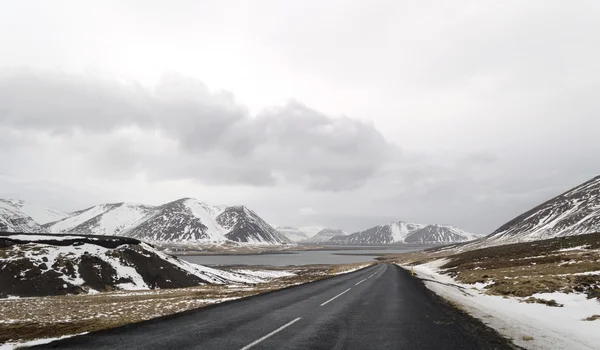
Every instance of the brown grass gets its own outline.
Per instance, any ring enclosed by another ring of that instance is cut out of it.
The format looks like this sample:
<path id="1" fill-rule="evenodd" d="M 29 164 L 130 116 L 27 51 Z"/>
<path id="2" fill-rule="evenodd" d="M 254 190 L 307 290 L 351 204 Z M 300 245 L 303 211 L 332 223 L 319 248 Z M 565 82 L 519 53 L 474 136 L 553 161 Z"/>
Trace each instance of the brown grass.
<path id="1" fill-rule="evenodd" d="M 187 288 L 124 292 L 112 292 L 93 295 L 78 295 L 12 299 L 0 299 L 0 343 L 23 341 L 89 332 L 116 327 L 201 307 L 223 301 L 237 299 L 287 287 L 319 280 L 365 265 L 363 264 L 332 265 L 323 265 L 292 268 L 295 276 L 280 278 L 269 282 L 255 285 L 209 285 Z"/>
<path id="2" fill-rule="evenodd" d="M 506 245 L 461 252 L 450 250 L 439 250 L 412 253 L 386 257 L 405 265 L 416 265 L 444 257 L 450 261 L 441 267 L 458 281 L 467 284 L 493 282 L 486 289 L 487 293 L 506 296 L 526 297 L 543 292 L 585 292 L 589 298 L 600 298 L 600 276 L 585 274 L 594 271 L 600 271 L 600 233 L 593 234 L 568 237 L 525 243 Z M 581 247 L 586 248 L 563 251 L 564 249 Z"/>
<path id="3" fill-rule="evenodd" d="M 585 318 L 584 321 L 591 321 L 600 320 L 600 315 L 592 315 L 592 316 Z"/>
<path id="4" fill-rule="evenodd" d="M 535 339 L 531 336 L 525 335 L 523 337 L 522 335 L 522 340 L 525 341 L 531 341 Z"/>

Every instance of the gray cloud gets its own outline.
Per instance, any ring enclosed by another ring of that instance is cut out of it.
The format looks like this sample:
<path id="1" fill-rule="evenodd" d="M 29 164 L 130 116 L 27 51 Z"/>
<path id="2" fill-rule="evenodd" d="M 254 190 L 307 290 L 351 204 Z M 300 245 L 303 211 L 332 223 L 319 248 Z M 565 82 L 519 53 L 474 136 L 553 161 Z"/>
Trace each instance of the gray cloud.
<path id="1" fill-rule="evenodd" d="M 211 93 L 207 87 L 197 80 L 175 75 L 166 76 L 154 90 L 146 89 L 137 84 L 105 79 L 97 76 L 68 74 L 55 71 L 19 70 L 4 73 L 0 79 L 0 120 L 4 128 L 28 132 L 44 132 L 84 144 L 76 149 L 91 167 L 114 176 L 143 172 L 151 178 L 166 179 L 192 178 L 208 184 L 231 184 L 272 185 L 280 181 L 299 184 L 311 189 L 323 191 L 340 191 L 360 187 L 392 159 L 400 156 L 398 147 L 387 142 L 373 126 L 345 117 L 331 117 L 293 101 L 283 106 L 266 110 L 252 117 L 245 107 L 236 103 L 232 95 L 226 92 Z M 152 142 L 169 143 L 173 144 L 166 149 L 147 152 L 144 148 L 152 148 Z M 134 128 L 136 137 L 120 131 Z"/>
<path id="2" fill-rule="evenodd" d="M 270 1 L 248 4 L 237 0 L 232 3 L 187 1 L 172 3 L 144 3 L 144 10 L 124 3 L 67 1 L 70 11 L 38 0 L 36 12 L 22 2 L 7 3 L 0 12 L 0 47 L 7 48 L 0 57 L 0 196 L 14 196 L 55 206 L 120 200 L 160 203 L 184 195 L 218 203 L 246 203 L 271 222 L 294 225 L 327 224 L 351 231 L 393 220 L 451 223 L 470 230 L 489 233 L 519 213 L 599 173 L 600 99 L 596 98 L 600 87 L 599 2 L 505 1 L 404 2 L 384 0 L 375 3 L 336 0 L 314 3 Z M 1 69 L 21 65 L 29 67 L 56 67 L 81 74 L 29 69 Z M 159 81 L 160 73 L 174 69 L 204 80 L 207 85 L 186 76 L 167 74 Z M 207 86 L 231 88 L 235 94 L 210 90 Z M 102 69 L 120 78 L 90 73 Z M 120 79 L 121 75 L 139 79 L 140 83 Z M 290 96 L 306 103 L 288 102 Z M 300 214 L 302 208 L 314 210 Z"/>

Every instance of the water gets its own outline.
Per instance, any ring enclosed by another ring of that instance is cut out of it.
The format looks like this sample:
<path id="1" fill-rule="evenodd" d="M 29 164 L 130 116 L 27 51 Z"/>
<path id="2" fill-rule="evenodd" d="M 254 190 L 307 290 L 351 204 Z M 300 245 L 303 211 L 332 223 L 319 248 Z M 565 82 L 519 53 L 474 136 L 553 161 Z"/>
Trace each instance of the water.
<path id="1" fill-rule="evenodd" d="M 185 256 L 179 256 L 180 258 L 190 262 L 203 265 L 214 266 L 241 265 L 263 265 L 276 266 L 299 265 L 326 264 L 341 264 L 373 261 L 377 257 L 383 254 L 388 254 L 403 253 L 423 249 L 423 247 L 412 246 L 392 249 L 374 249 L 370 248 L 353 250 L 330 250 L 308 251 L 296 251 L 287 253 L 279 254 L 243 255 L 207 255 Z M 350 254 L 362 254 L 360 255 L 348 255 Z"/>

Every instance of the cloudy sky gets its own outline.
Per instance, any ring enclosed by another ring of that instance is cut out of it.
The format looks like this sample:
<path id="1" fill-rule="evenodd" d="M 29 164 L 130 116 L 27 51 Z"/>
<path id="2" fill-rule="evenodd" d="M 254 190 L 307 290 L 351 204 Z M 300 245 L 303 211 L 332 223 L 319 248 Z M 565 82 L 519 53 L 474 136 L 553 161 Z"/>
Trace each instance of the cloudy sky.
<path id="1" fill-rule="evenodd" d="M 157 204 L 189 196 L 215 204 L 247 204 L 272 224 L 333 226 L 352 231 L 396 220 L 453 224 L 475 232 L 488 233 L 521 212 L 600 173 L 600 2 L 596 1 L 286 1 L 0 1 L 0 197 L 17 198 L 68 211 L 104 202 L 128 201 Z"/>

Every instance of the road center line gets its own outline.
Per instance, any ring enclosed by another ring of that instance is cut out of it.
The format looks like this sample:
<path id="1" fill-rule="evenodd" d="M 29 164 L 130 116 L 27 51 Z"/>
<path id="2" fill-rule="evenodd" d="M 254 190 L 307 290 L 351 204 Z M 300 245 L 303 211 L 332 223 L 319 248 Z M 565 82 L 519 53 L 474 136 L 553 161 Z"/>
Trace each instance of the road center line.
<path id="1" fill-rule="evenodd" d="M 277 333 L 290 326 L 301 319 L 301 317 L 299 317 L 280 327 L 264 336 L 249 344 L 240 349 L 241 350 L 245 350 L 249 349 L 267 339 Z"/>
<path id="2" fill-rule="evenodd" d="M 356 286 L 365 281 L 366 279 L 366 278 L 362 280 L 355 284 Z"/>
<path id="3" fill-rule="evenodd" d="M 352 288 L 348 288 L 348 289 L 341 293 L 337 295 L 325 302 L 320 305 L 321 306 L 323 306 L 334 300 L 340 296 L 344 294 L 350 290 Z"/>

